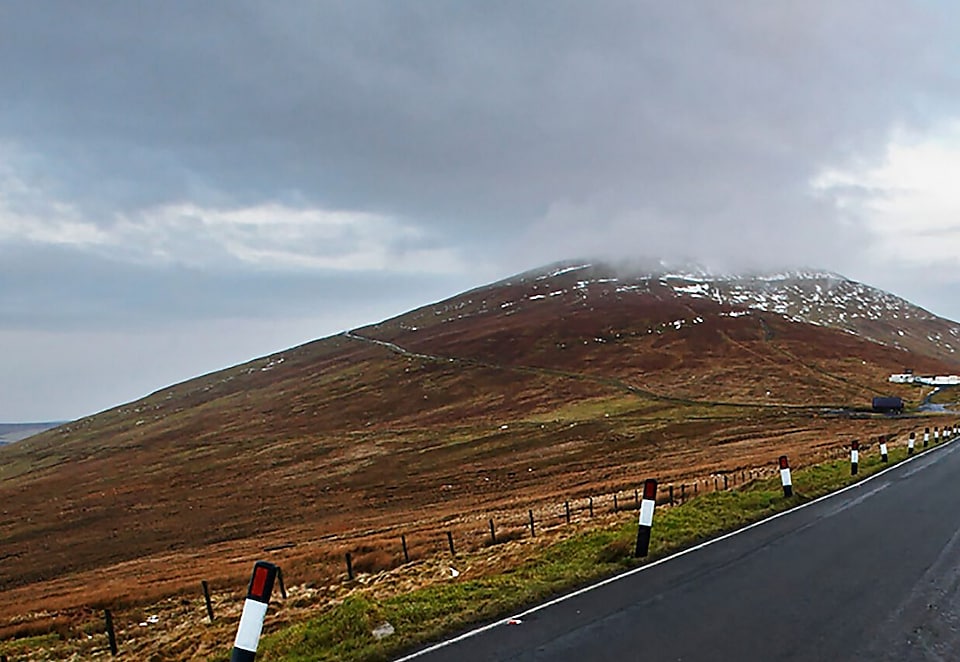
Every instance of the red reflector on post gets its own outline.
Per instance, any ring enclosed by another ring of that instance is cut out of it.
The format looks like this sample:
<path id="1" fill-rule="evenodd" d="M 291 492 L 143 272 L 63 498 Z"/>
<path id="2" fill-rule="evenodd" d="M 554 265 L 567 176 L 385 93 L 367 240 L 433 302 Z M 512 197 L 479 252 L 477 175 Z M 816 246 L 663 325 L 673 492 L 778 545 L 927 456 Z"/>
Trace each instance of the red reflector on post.
<path id="1" fill-rule="evenodd" d="M 854 450 L 859 450 L 859 441 L 854 439 L 851 443 L 851 449 Z"/>
<path id="2" fill-rule="evenodd" d="M 779 458 L 779 466 L 781 470 L 783 469 L 787 469 L 788 467 L 788 459 L 786 455 L 781 455 Z"/>
<path id="3" fill-rule="evenodd" d="M 266 567 L 258 566 L 255 569 L 251 584 L 250 592 L 250 596 L 260 598 L 264 597 L 264 590 L 268 575 L 268 571 Z"/>
<path id="4" fill-rule="evenodd" d="M 643 494 L 643 499 L 655 500 L 656 496 L 657 486 L 657 481 L 654 479 L 646 479 L 644 483 Z"/>
<path id="5" fill-rule="evenodd" d="M 247 598 L 259 601 L 265 603 L 269 603 L 271 593 L 277 576 L 278 570 L 277 566 L 271 563 L 263 561 L 258 561 L 255 565 L 249 584 Z"/>

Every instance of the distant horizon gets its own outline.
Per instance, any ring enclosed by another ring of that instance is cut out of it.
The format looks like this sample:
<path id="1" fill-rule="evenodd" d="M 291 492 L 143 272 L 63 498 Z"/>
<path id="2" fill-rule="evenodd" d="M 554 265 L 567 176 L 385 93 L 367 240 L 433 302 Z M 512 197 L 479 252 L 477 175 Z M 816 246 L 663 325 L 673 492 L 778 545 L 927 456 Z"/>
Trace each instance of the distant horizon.
<path id="1" fill-rule="evenodd" d="M 65 419 L 61 420 L 41 421 L 11 422 L 0 422 L 0 428 L 7 426 L 29 427 L 33 426 L 52 425 L 58 425 L 68 423 L 75 419 Z"/>
<path id="2" fill-rule="evenodd" d="M 0 447 L 16 443 L 46 431 L 61 426 L 69 421 L 49 421 L 47 422 L 7 423 L 0 423 Z"/>

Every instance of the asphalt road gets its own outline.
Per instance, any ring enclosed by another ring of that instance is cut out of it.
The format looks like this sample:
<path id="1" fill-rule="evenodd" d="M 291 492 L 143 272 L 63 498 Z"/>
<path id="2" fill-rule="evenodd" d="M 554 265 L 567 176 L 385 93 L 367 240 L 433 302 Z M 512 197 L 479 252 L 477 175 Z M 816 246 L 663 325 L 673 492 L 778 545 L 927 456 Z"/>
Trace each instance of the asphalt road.
<path id="1" fill-rule="evenodd" d="M 519 624 L 500 623 L 449 644 L 404 658 L 425 662 L 460 662 L 500 660 L 605 661 L 660 660 L 708 661 L 960 660 L 960 447 L 959 443 L 942 446 L 863 484 L 727 538 L 595 588 L 518 615 Z"/>

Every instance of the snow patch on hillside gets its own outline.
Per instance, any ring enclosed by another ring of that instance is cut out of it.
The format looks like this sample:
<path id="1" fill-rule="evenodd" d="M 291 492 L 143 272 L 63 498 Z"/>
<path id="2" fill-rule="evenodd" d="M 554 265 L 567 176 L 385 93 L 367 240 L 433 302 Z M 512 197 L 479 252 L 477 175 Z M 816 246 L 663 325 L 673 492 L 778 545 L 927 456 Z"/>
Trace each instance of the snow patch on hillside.
<path id="1" fill-rule="evenodd" d="M 536 280 L 543 280 L 556 277 L 568 273 L 589 268 L 593 265 L 588 263 L 580 265 L 563 267 L 546 274 L 537 277 Z"/>

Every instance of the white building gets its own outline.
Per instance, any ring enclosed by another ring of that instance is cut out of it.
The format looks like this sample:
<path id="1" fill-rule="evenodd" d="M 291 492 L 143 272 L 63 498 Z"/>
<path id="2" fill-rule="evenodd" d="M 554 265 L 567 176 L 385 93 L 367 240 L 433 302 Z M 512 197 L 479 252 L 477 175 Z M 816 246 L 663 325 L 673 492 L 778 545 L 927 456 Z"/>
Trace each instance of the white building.
<path id="1" fill-rule="evenodd" d="M 918 384 L 936 386 L 960 385 L 960 376 L 956 375 L 938 376 L 918 376 L 911 373 L 891 374 L 887 381 L 892 383 L 905 384 Z"/>
<path id="2" fill-rule="evenodd" d="M 888 382 L 906 384 L 913 383 L 915 379 L 914 375 L 910 373 L 903 373 L 899 374 L 892 374 L 889 378 Z"/>

